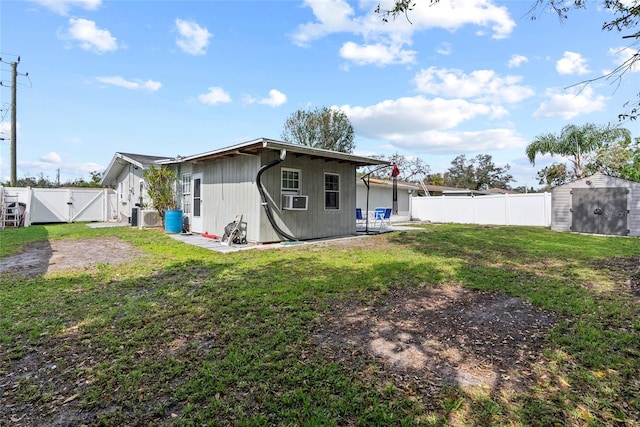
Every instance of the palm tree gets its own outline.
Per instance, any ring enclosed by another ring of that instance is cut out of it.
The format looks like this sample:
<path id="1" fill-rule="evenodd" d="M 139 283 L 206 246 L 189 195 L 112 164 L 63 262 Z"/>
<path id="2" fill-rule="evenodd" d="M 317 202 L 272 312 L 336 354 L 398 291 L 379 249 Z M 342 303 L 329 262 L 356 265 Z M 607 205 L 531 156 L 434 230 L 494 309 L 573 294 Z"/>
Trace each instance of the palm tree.
<path id="1" fill-rule="evenodd" d="M 526 148 L 526 153 L 528 158 L 532 165 L 535 165 L 535 159 L 537 154 L 546 154 L 566 156 L 573 166 L 573 173 L 576 179 L 583 178 L 584 172 L 584 164 L 588 160 L 588 156 L 601 147 L 615 141 L 620 138 L 630 138 L 630 133 L 627 129 L 607 126 L 598 126 L 592 123 L 588 123 L 581 126 L 571 124 L 564 126 L 559 136 L 551 133 L 539 135 Z"/>

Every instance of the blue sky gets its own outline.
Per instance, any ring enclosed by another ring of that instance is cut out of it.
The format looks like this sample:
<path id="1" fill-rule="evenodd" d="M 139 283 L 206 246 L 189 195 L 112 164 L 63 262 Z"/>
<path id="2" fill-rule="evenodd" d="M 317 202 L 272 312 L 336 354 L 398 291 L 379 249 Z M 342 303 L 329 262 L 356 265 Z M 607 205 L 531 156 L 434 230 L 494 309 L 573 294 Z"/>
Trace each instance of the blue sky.
<path id="1" fill-rule="evenodd" d="M 552 13 L 542 13 L 533 21 L 528 14 L 534 0 L 502 1 L 480 0 L 443 0 L 436 6 L 420 0 L 409 18 L 384 24 L 374 12 L 377 2 L 332 0 L 282 1 L 207 1 L 3 0 L 0 4 L 1 108 L 0 137 L 10 137 L 10 64 L 20 56 L 17 96 L 17 177 L 44 175 L 54 180 L 59 169 L 62 181 L 90 177 L 89 171 L 104 171 L 116 151 L 162 156 L 191 155 L 262 137 L 279 139 L 285 119 L 295 110 L 327 106 L 339 107 L 349 116 L 356 133 L 356 155 L 395 154 L 421 158 L 435 172 L 444 172 L 456 155 L 490 154 L 498 166 L 509 164 L 517 184 L 537 187 L 536 172 L 557 159 L 541 158 L 532 167 L 524 155 L 525 146 L 541 133 L 558 133 L 567 123 L 617 123 L 625 101 L 635 99 L 637 74 L 630 70 L 620 84 L 601 79 L 583 88 L 572 86 L 610 71 L 633 52 L 618 33 L 601 32 L 601 25 L 612 16 L 599 8 L 602 2 L 590 2 L 586 11 L 574 12 L 564 24 Z M 0 180 L 10 179 L 10 143 L 0 140 Z M 624 123 L 634 137 L 640 136 L 639 123 Z"/>

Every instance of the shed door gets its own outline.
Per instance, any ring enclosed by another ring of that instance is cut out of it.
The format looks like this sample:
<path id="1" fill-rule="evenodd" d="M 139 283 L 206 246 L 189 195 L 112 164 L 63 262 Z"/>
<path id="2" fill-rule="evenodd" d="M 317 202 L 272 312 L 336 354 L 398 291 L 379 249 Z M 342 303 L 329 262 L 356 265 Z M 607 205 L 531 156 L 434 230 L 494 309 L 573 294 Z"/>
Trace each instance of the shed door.
<path id="1" fill-rule="evenodd" d="M 627 235 L 627 200 L 628 188 L 613 188 L 575 189 L 571 190 L 572 198 L 572 231 L 587 233 L 611 235 Z"/>

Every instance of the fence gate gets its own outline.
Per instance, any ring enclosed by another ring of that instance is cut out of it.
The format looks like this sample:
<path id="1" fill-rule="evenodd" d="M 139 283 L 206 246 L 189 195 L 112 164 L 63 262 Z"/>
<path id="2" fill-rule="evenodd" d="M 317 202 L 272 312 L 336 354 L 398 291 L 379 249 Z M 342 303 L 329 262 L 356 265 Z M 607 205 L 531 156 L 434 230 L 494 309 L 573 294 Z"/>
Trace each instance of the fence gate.
<path id="1" fill-rule="evenodd" d="M 37 223 L 79 222 L 83 221 L 107 221 L 107 216 L 108 196 L 104 189 L 56 189 L 34 188 L 32 192 L 30 211 L 30 223 Z"/>
<path id="2" fill-rule="evenodd" d="M 620 187 L 616 188 L 571 189 L 572 199 L 572 222 L 571 231 L 595 234 L 614 235 L 627 235 L 628 231 L 627 224 L 627 199 L 628 189 Z"/>

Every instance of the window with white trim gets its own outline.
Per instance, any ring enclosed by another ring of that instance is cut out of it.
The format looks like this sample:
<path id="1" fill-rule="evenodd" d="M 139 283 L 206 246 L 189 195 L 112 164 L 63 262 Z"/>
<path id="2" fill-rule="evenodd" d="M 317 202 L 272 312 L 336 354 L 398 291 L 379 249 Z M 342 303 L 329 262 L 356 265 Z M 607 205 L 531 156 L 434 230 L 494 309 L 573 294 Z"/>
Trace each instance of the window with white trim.
<path id="1" fill-rule="evenodd" d="M 184 214 L 191 214 L 191 199 L 192 187 L 191 183 L 192 179 L 190 172 L 182 175 L 181 195 L 182 199 L 182 209 Z"/>
<path id="2" fill-rule="evenodd" d="M 340 188 L 340 176 L 337 174 L 329 173 L 325 173 L 324 176 L 325 207 L 325 210 L 339 210 Z"/>
<path id="3" fill-rule="evenodd" d="M 301 176 L 301 172 L 299 169 L 281 168 L 281 190 L 282 194 L 300 194 L 301 184 L 300 180 Z"/>

